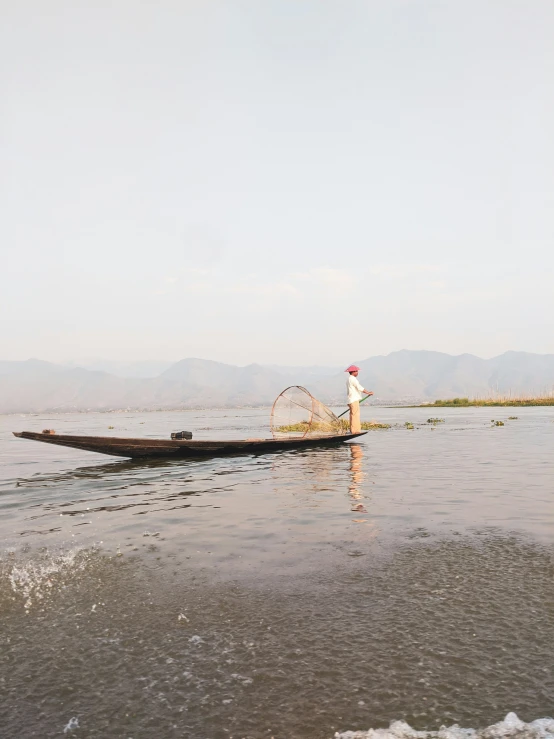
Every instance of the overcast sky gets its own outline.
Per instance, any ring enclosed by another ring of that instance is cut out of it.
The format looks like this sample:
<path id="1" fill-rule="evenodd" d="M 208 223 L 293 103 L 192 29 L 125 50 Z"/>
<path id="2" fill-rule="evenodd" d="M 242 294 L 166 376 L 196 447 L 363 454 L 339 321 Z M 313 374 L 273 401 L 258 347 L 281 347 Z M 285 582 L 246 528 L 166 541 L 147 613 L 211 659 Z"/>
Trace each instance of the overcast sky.
<path id="1" fill-rule="evenodd" d="M 177 359 L 194 356 L 235 363 L 339 364 L 404 348 L 474 353 L 486 358 L 510 349 L 554 353 L 554 2 L 550 0 L 196 0 L 47 0 L 1 0 L 0 47 L 0 359 Z"/>

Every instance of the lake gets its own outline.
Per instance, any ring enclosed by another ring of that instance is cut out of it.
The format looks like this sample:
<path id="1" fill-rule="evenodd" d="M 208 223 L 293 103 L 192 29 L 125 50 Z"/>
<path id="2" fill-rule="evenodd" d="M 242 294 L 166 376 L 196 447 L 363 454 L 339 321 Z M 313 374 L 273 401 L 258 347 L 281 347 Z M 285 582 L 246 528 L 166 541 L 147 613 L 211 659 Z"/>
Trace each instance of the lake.
<path id="1" fill-rule="evenodd" d="M 0 641 L 0 736 L 8 737 L 174 738 L 329 739 L 405 721 L 415 730 L 433 732 L 442 726 L 489 727 L 513 711 L 525 724 L 517 725 L 513 717 L 501 726 L 521 736 L 554 736 L 554 706 L 554 408 L 392 409 L 362 406 L 362 418 L 393 424 L 343 446 L 195 461 L 132 462 L 15 438 L 10 431 L 54 429 L 58 432 L 167 438 L 173 430 L 192 430 L 195 438 L 240 438 L 269 435 L 267 409 L 178 412 L 0 416 Z M 398 723 L 381 736 L 409 736 Z M 430 415 L 443 417 L 444 423 L 427 424 Z"/>

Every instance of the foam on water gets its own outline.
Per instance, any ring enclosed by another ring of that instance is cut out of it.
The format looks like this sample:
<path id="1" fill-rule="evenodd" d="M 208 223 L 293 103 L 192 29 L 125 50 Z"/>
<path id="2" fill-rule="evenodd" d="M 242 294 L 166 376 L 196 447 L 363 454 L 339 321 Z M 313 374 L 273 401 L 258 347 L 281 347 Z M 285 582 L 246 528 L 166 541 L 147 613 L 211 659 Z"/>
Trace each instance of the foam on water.
<path id="1" fill-rule="evenodd" d="M 27 612 L 38 602 L 43 601 L 45 597 L 53 588 L 63 586 L 67 576 L 73 576 L 75 572 L 80 572 L 86 567 L 88 558 L 81 548 L 77 547 L 56 555 L 50 555 L 39 561 L 33 560 L 20 564 L 12 564 L 7 576 L 13 592 L 15 596 L 24 599 L 24 607 Z"/>
<path id="2" fill-rule="evenodd" d="M 63 731 L 64 734 L 70 733 L 79 728 L 79 719 L 76 717 L 72 717 L 64 728 Z"/>
<path id="3" fill-rule="evenodd" d="M 393 721 L 387 729 L 370 729 L 366 731 L 347 731 L 334 733 L 335 739 L 554 739 L 554 719 L 550 718 L 537 719 L 529 723 L 522 722 L 515 713 L 511 712 L 506 715 L 504 720 L 482 729 L 463 728 L 455 724 L 449 727 L 442 726 L 438 731 L 417 731 L 404 721 Z"/>

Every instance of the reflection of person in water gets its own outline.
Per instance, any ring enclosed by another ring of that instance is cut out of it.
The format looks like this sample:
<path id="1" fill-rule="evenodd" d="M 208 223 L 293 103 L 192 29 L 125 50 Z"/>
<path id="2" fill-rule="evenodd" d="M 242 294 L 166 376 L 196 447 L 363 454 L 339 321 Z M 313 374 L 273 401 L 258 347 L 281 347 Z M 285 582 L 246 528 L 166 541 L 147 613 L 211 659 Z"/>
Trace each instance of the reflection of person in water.
<path id="1" fill-rule="evenodd" d="M 352 511 L 366 512 L 363 503 L 359 502 L 364 498 L 360 490 L 360 486 L 364 479 L 365 475 L 362 469 L 363 451 L 361 445 L 353 443 L 349 445 L 351 457 L 350 463 L 351 481 L 349 487 L 349 494 L 352 501 Z"/>

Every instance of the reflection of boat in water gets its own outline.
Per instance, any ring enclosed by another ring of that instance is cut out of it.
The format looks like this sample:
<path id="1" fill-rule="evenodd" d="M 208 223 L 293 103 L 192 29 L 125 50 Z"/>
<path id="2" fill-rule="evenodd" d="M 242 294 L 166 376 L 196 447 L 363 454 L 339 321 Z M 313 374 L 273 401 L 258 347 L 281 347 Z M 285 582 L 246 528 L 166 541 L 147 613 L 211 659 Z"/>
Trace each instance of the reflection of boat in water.
<path id="1" fill-rule="evenodd" d="M 362 435 L 367 432 L 357 434 L 315 435 L 298 438 L 227 440 L 222 441 L 132 438 L 121 438 L 90 436 L 81 436 L 28 432 L 13 432 L 18 437 L 76 449 L 129 458 L 151 458 L 155 457 L 178 458 L 210 457 L 225 456 L 244 453 L 251 454 L 339 444 Z"/>

